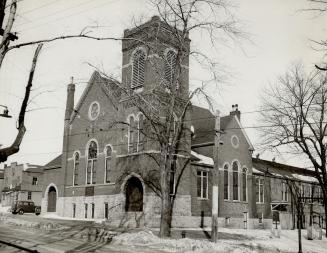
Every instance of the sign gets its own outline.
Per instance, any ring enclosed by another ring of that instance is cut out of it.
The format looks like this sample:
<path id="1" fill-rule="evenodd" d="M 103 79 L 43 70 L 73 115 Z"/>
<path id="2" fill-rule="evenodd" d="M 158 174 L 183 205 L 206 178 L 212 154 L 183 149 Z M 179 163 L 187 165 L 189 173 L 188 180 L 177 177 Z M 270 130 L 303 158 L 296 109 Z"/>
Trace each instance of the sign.
<path id="1" fill-rule="evenodd" d="M 94 186 L 88 186 L 86 187 L 85 188 L 85 196 L 94 196 Z"/>

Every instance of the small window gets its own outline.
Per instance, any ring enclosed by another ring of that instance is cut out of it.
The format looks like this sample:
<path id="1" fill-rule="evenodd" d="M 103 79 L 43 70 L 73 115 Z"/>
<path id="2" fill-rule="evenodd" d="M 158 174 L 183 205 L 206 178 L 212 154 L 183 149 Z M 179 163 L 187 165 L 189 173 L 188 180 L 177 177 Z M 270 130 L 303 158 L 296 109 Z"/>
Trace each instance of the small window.
<path id="1" fill-rule="evenodd" d="M 242 178 L 243 180 L 243 200 L 244 202 L 247 201 L 247 169 L 245 168 L 243 168 Z"/>
<path id="2" fill-rule="evenodd" d="M 74 206 L 72 206 L 73 212 L 72 217 L 75 218 L 76 216 L 76 204 L 75 203 L 71 204 Z"/>
<path id="3" fill-rule="evenodd" d="M 78 181 L 79 169 L 79 153 L 77 153 L 79 152 L 75 153 L 74 160 L 74 168 L 73 183 L 74 186 L 78 185 Z"/>
<path id="4" fill-rule="evenodd" d="M 170 195 L 174 195 L 175 193 L 176 184 L 175 180 L 176 168 L 176 159 L 173 159 L 171 163 L 170 178 L 169 184 L 171 185 L 169 185 L 170 191 Z"/>
<path id="5" fill-rule="evenodd" d="M 87 218 L 88 206 L 87 202 L 86 204 L 85 202 L 85 220 Z"/>
<path id="6" fill-rule="evenodd" d="M 105 183 L 109 183 L 110 181 L 110 169 L 112 154 L 112 150 L 111 146 L 107 146 L 105 152 Z"/>
<path id="7" fill-rule="evenodd" d="M 104 209 L 105 213 L 104 211 L 105 217 L 105 219 L 108 219 L 109 215 L 109 210 L 108 203 L 105 203 L 105 207 L 104 205 L 105 211 Z"/>
<path id="8" fill-rule="evenodd" d="M 282 201 L 287 202 L 288 202 L 288 190 L 287 186 L 288 187 L 286 183 L 284 182 L 282 182 Z"/>
<path id="9" fill-rule="evenodd" d="M 223 171 L 224 175 L 224 199 L 227 200 L 229 199 L 229 168 L 227 164 L 225 164 L 224 167 L 224 173 Z"/>
<path id="10" fill-rule="evenodd" d="M 38 182 L 37 177 L 33 177 L 32 181 L 32 185 L 37 185 Z"/>
<path id="11" fill-rule="evenodd" d="M 30 190 L 28 193 L 27 199 L 30 200 L 32 199 L 32 192 Z"/>
<path id="12" fill-rule="evenodd" d="M 239 169 L 238 164 L 237 162 L 233 162 L 232 168 L 233 170 L 233 200 L 239 200 Z"/>
<path id="13" fill-rule="evenodd" d="M 93 202 L 91 205 L 91 217 L 93 220 L 94 216 L 95 205 Z"/>
<path id="14" fill-rule="evenodd" d="M 131 153 L 135 153 L 137 150 L 137 140 L 136 133 L 137 135 L 136 123 L 133 115 L 130 115 L 128 121 L 129 121 L 128 132 L 128 152 Z"/>
<path id="15" fill-rule="evenodd" d="M 144 128 L 144 116 L 143 114 L 139 114 L 138 119 L 138 134 L 137 151 L 139 152 L 144 150 L 144 143 L 145 139 Z"/>
<path id="16" fill-rule="evenodd" d="M 131 88 L 139 88 L 143 86 L 144 85 L 145 69 L 145 62 L 146 56 L 144 51 L 140 49 L 136 51 L 133 56 L 132 71 L 132 77 Z"/>
<path id="17" fill-rule="evenodd" d="M 198 172 L 197 170 L 197 195 L 199 198 L 206 199 L 208 198 L 208 173 L 207 171 L 203 171 L 199 170 Z"/>
<path id="18" fill-rule="evenodd" d="M 97 144 L 95 141 L 91 141 L 88 148 L 87 166 L 86 183 L 89 184 L 95 184 L 96 182 L 96 172 L 97 154 Z"/>
<path id="19" fill-rule="evenodd" d="M 259 203 L 264 203 L 264 179 L 259 177 L 258 177 L 254 180 L 256 180 L 256 202 Z"/>

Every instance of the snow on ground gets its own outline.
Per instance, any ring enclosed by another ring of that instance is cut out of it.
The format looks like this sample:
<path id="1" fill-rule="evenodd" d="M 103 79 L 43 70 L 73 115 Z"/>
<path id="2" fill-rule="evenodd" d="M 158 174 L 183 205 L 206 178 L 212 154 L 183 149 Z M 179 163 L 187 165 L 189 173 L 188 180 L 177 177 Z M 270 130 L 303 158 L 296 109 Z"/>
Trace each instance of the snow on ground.
<path id="1" fill-rule="evenodd" d="M 4 206 L 0 205 L 0 213 L 9 213 L 10 212 L 11 206 Z"/>
<path id="2" fill-rule="evenodd" d="M 54 213 L 47 213 L 41 216 L 43 218 L 52 219 L 67 220 L 71 220 L 86 221 L 94 221 L 96 223 L 101 223 L 106 220 L 104 219 L 91 219 L 79 218 L 81 219 L 77 218 L 67 217 L 60 216 Z"/>
<path id="3" fill-rule="evenodd" d="M 233 229 L 219 228 L 219 235 L 226 238 L 226 234 L 229 235 L 229 239 L 219 239 L 217 243 L 213 243 L 206 240 L 198 240 L 186 238 L 177 240 L 175 239 L 160 239 L 150 231 L 143 231 L 135 233 L 125 233 L 113 238 L 113 245 L 119 245 L 151 248 L 154 250 L 163 250 L 169 252 L 184 252 L 207 253 L 259 253 L 263 252 L 268 253 L 273 253 L 278 252 L 289 253 L 298 252 L 297 230 L 281 230 L 281 238 L 275 238 L 271 236 L 271 230 L 249 230 Z M 327 239 L 315 240 L 310 241 L 305 239 L 306 231 L 303 229 L 303 253 L 327 253 Z"/>

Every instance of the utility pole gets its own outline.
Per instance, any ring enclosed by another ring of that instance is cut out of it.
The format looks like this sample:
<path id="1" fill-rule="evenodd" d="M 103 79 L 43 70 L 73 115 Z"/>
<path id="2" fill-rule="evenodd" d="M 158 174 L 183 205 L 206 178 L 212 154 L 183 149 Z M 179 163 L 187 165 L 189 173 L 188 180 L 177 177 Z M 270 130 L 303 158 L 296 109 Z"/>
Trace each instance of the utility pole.
<path id="1" fill-rule="evenodd" d="M 214 165 L 212 175 L 212 185 L 213 183 L 212 190 L 212 227 L 211 236 L 212 242 L 217 242 L 218 238 L 218 209 L 219 191 L 218 187 L 219 181 L 219 167 L 218 160 L 219 152 L 220 130 L 220 111 L 216 109 L 215 118 L 215 125 L 214 152 Z"/>

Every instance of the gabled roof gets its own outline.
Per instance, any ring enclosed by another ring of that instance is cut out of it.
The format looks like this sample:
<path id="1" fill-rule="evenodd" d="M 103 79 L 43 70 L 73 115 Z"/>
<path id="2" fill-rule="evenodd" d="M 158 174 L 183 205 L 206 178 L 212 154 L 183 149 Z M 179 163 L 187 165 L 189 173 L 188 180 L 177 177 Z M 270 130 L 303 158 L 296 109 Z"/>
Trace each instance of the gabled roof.
<path id="1" fill-rule="evenodd" d="M 94 71 L 76 106 L 72 114 L 70 119 L 70 123 L 73 121 L 84 102 L 88 94 L 92 87 L 96 82 L 101 87 L 108 99 L 112 101 L 113 106 L 117 105 L 122 92 L 121 91 L 119 82 L 113 79 L 109 79 L 102 76 L 99 72 L 95 71 Z"/>
<path id="2" fill-rule="evenodd" d="M 60 154 L 48 163 L 45 166 L 44 164 L 44 168 L 56 168 L 61 167 L 62 159 L 62 154 Z"/>
<path id="3" fill-rule="evenodd" d="M 192 105 L 191 112 L 191 121 L 194 128 L 194 136 L 192 140 L 192 145 L 197 144 L 214 142 L 215 117 L 208 109 Z M 233 115 L 227 115 L 220 118 L 220 127 L 222 131 L 226 130 L 229 123 L 235 118 L 236 123 L 247 141 L 250 150 L 255 150 L 248 136 L 242 126 L 237 116 Z"/>
<path id="4" fill-rule="evenodd" d="M 254 174 L 260 174 L 262 175 L 266 174 L 270 175 L 274 177 L 280 177 L 290 179 L 303 181 L 310 182 L 317 182 L 314 171 L 297 167 L 279 163 L 265 160 L 257 158 L 252 158 L 252 162 L 254 170 L 253 171 Z"/>
<path id="5" fill-rule="evenodd" d="M 192 104 L 191 111 L 191 125 L 193 126 L 195 133 L 194 131 L 194 136 L 192 140 L 192 144 L 198 144 L 202 143 L 213 142 L 214 141 L 214 137 L 215 119 L 214 115 L 207 109 L 193 105 Z"/>

